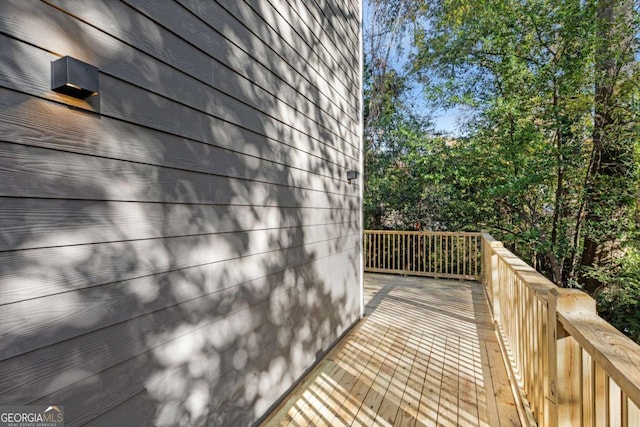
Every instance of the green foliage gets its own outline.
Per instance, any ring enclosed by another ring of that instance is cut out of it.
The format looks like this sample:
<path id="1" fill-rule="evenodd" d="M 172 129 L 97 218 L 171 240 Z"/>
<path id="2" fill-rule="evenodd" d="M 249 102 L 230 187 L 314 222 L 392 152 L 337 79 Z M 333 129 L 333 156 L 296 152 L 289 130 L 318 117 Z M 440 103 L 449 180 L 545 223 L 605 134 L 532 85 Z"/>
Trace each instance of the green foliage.
<path id="1" fill-rule="evenodd" d="M 451 191 L 473 201 L 465 206 L 471 210 L 464 218 L 492 230 L 557 283 L 570 279 L 577 252 L 570 243 L 578 226 L 581 197 L 580 181 L 589 158 L 589 148 L 582 143 L 590 136 L 591 92 L 592 82 L 586 70 L 592 58 L 592 49 L 584 46 L 584 40 L 589 40 L 588 34 L 591 11 L 572 4 L 561 7 L 555 2 L 536 1 L 528 2 L 461 2 L 439 1 L 424 16 L 431 24 L 422 28 L 416 39 L 417 48 L 413 60 L 413 70 L 423 82 L 444 98 L 446 105 L 463 104 L 474 106 L 478 113 L 469 137 L 455 146 L 464 169 L 453 171 L 454 177 L 462 172 L 478 178 L 454 179 Z M 448 212 L 450 218 L 456 217 L 455 212 Z M 463 199 L 454 206 L 464 206 Z"/>
<path id="2" fill-rule="evenodd" d="M 608 285 L 600 288 L 595 294 L 599 314 L 618 329 L 640 344 L 640 251 L 631 249 L 621 263 L 618 275 L 613 275 L 606 271 L 597 272 L 601 275 L 600 280 Z"/>
<path id="3" fill-rule="evenodd" d="M 390 1 L 376 0 L 377 5 L 388 3 L 395 8 L 383 25 L 412 31 L 413 44 L 409 67 L 403 72 L 372 56 L 368 75 L 367 148 L 365 215 L 368 228 L 412 228 L 419 222 L 423 228 L 456 230 L 487 229 L 559 286 L 589 287 L 598 284 L 597 298 L 602 315 L 637 340 L 639 272 L 636 241 L 640 219 L 639 198 L 640 74 L 638 64 L 638 15 L 627 0 L 550 1 L 543 0 L 487 2 L 479 0 Z M 467 124 L 467 136 L 452 139 L 433 135 L 426 121 L 407 108 L 407 91 L 415 80 L 423 86 L 427 101 L 436 106 L 466 106 L 476 112 Z M 400 15 L 412 24 L 398 25 Z M 612 5 L 611 14 L 602 7 Z"/>
<path id="4" fill-rule="evenodd" d="M 629 230 L 638 165 L 633 160 L 633 135 L 628 129 L 637 129 L 637 114 L 631 113 L 629 102 L 638 94 L 637 74 L 631 65 L 620 61 L 633 44 L 622 44 L 613 37 L 617 32 L 608 29 L 609 40 L 603 42 L 603 28 L 616 24 L 610 19 L 604 22 L 600 2 L 554 2 L 545 0 L 492 2 L 439 0 L 432 3 L 422 15 L 425 24 L 416 30 L 412 72 L 446 105 L 466 104 L 475 108 L 477 115 L 460 150 L 481 153 L 481 161 L 463 161 L 468 173 L 481 174 L 482 180 L 469 189 L 479 194 L 468 207 L 475 211 L 463 217 L 491 229 L 558 285 L 576 283 L 584 273 L 583 238 L 589 237 L 597 244 L 598 265 L 610 264 L 624 250 L 606 250 L 624 239 Z M 594 120 L 594 109 L 600 105 L 594 87 L 603 59 L 611 56 L 620 63 L 615 78 L 609 77 L 612 89 L 607 106 L 628 106 L 624 108 L 611 107 L 606 116 L 611 118 L 604 127 Z M 596 132 L 603 135 L 604 147 L 592 142 Z M 464 189 L 452 186 L 451 190 L 467 195 Z M 625 1 L 617 2 L 623 11 Z"/>

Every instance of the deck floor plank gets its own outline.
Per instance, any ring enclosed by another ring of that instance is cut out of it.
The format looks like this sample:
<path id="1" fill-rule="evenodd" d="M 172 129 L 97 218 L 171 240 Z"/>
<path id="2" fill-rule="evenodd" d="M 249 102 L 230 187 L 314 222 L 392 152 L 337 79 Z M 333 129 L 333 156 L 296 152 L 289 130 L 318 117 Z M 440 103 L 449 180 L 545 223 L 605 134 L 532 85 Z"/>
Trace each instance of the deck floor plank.
<path id="1" fill-rule="evenodd" d="M 371 357 L 376 357 L 380 353 L 379 348 L 384 342 L 388 329 L 387 327 L 372 329 L 370 324 L 360 328 L 369 335 L 360 341 L 360 345 L 349 350 L 351 351 L 343 356 L 330 354 L 326 359 L 334 360 L 334 367 L 318 383 L 318 387 L 312 391 L 319 396 L 315 404 L 309 398 L 305 403 L 315 412 L 308 423 L 304 423 L 303 409 L 297 418 L 292 418 L 291 426 L 306 425 L 318 426 L 323 425 L 330 426 L 333 419 L 347 397 L 353 376 L 358 374 L 362 369 L 366 368 L 367 364 Z"/>
<path id="2" fill-rule="evenodd" d="M 458 355 L 457 340 L 453 337 L 446 337 L 444 351 L 444 365 L 441 388 L 440 397 L 438 407 L 438 416 L 437 423 L 438 425 L 455 427 L 458 426 L 457 413 L 457 398 L 459 393 L 458 386 Z"/>
<path id="3" fill-rule="evenodd" d="M 359 408 L 359 403 L 356 407 L 353 395 L 358 383 L 364 379 L 363 373 L 369 371 L 374 364 L 389 351 L 390 346 L 389 339 L 394 335 L 389 333 L 391 328 L 380 326 L 380 329 L 375 328 L 369 332 L 380 339 L 374 339 L 373 344 L 365 346 L 356 363 L 353 367 L 341 381 L 337 381 L 335 390 L 339 393 L 334 392 L 331 396 L 329 400 L 334 402 L 333 411 L 327 411 L 323 421 L 316 425 L 325 425 L 325 420 L 327 426 L 340 426 L 349 425 L 350 414 L 355 415 Z"/>
<path id="4" fill-rule="evenodd" d="M 424 424 L 423 422 L 419 422 L 423 409 L 422 402 L 427 400 L 423 398 L 427 386 L 426 382 L 426 378 L 431 357 L 431 352 L 435 338 L 432 334 L 423 333 L 422 339 L 420 343 L 420 356 L 414 366 L 418 366 L 418 373 L 411 378 L 415 382 L 414 391 L 416 395 L 416 407 L 415 414 L 409 425 L 411 427 Z"/>
<path id="5" fill-rule="evenodd" d="M 467 340 L 460 341 L 460 356 L 461 360 L 459 376 L 459 394 L 458 398 L 459 414 L 459 423 L 466 425 L 480 425 L 477 397 L 476 372 L 477 367 L 475 358 L 473 357 L 472 348 Z"/>
<path id="6" fill-rule="evenodd" d="M 422 382 L 426 373 L 426 369 L 424 364 L 421 360 L 423 357 L 423 332 L 416 333 L 416 345 L 413 352 L 408 374 L 407 382 L 400 402 L 399 409 L 394 425 L 401 427 L 409 427 L 413 425 L 416 418 L 421 394 Z"/>
<path id="7" fill-rule="evenodd" d="M 423 391 L 421 398 L 419 413 L 416 425 L 435 425 L 438 418 L 438 403 L 440 399 L 440 395 L 442 388 L 442 384 L 444 361 L 444 355 L 443 340 L 439 337 L 434 335 L 431 350 L 429 363 Z"/>
<path id="8" fill-rule="evenodd" d="M 400 400 L 408 379 L 408 369 L 412 364 L 406 360 L 410 358 L 411 335 L 402 340 L 403 346 L 397 345 L 392 357 L 389 361 L 388 368 L 388 384 L 386 393 L 376 415 L 374 425 L 394 425 L 394 421 L 398 413 Z"/>
<path id="9" fill-rule="evenodd" d="M 348 396 L 343 400 L 341 405 L 329 425 L 351 425 L 359 412 L 362 401 L 371 387 L 372 379 L 383 365 L 385 354 L 389 354 L 393 344 L 388 340 L 393 337 L 393 334 L 387 334 L 377 348 L 378 351 L 368 355 L 369 363 L 365 365 L 353 385 Z"/>
<path id="10" fill-rule="evenodd" d="M 487 303 L 480 284 L 474 282 L 397 276 L 381 274 L 365 274 L 366 317 L 332 349 L 267 418 L 261 425 L 266 426 L 483 426 L 518 426 L 518 414 Z"/>
<path id="11" fill-rule="evenodd" d="M 372 376 L 372 380 L 369 384 L 369 388 L 356 416 L 356 417 L 363 425 L 370 425 L 374 424 L 378 410 L 384 399 L 391 379 L 390 375 L 384 373 L 383 366 L 387 369 L 391 364 L 390 357 L 391 353 L 387 351 L 386 355 L 380 355 L 379 362 L 372 366 L 371 372 Z"/>

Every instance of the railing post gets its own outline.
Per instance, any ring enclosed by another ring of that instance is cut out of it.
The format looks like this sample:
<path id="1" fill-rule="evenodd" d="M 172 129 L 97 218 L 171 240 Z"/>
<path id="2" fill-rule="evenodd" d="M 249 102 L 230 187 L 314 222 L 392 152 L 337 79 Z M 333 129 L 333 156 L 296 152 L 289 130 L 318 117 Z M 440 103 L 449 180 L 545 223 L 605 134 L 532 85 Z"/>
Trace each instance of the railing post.
<path id="1" fill-rule="evenodd" d="M 548 405 L 545 411 L 545 426 L 557 427 L 581 425 L 582 410 L 581 405 L 581 349 L 578 343 L 564 328 L 562 324 L 558 319 L 558 312 L 583 312 L 587 314 L 596 314 L 595 301 L 584 292 L 574 289 L 555 288 L 550 290 L 550 295 L 548 309 L 548 370 L 545 382 L 548 386 L 545 400 Z"/>
<path id="2" fill-rule="evenodd" d="M 500 297 L 500 288 L 499 265 L 499 257 L 494 249 L 501 248 L 503 247 L 503 243 L 499 241 L 493 241 L 490 245 L 491 278 L 492 306 L 494 320 L 499 322 L 501 320 Z"/>
<path id="3" fill-rule="evenodd" d="M 482 239 L 482 249 L 483 279 L 490 301 L 493 317 L 496 322 L 499 322 L 501 318 L 500 301 L 500 294 L 499 257 L 494 249 L 503 248 L 503 243 L 492 238 L 487 232 L 483 230 L 481 235 Z"/>
<path id="4" fill-rule="evenodd" d="M 558 380 L 557 375 L 557 347 L 556 343 L 557 333 L 557 309 L 558 289 L 551 289 L 549 292 L 547 310 L 547 341 L 546 368 L 543 373 L 545 391 L 544 422 L 543 427 L 556 427 L 558 424 L 558 415 L 557 407 L 558 401 L 557 384 Z"/>

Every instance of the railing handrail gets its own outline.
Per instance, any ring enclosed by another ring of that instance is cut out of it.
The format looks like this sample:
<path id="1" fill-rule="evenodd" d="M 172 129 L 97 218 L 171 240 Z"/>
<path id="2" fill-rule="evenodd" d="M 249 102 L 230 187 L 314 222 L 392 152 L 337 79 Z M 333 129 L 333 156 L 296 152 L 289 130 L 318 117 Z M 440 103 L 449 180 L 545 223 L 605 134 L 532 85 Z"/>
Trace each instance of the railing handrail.
<path id="1" fill-rule="evenodd" d="M 541 274 L 520 258 L 501 245 L 493 250 L 510 265 L 516 277 L 527 283 L 527 285 L 539 291 L 549 291 L 558 287 L 555 284 Z M 546 300 L 546 294 L 542 293 L 541 292 L 540 297 Z"/>
<path id="2" fill-rule="evenodd" d="M 481 273 L 481 234 L 477 232 L 425 231 L 413 230 L 409 231 L 387 230 L 365 230 L 363 242 L 364 271 L 444 278 L 478 280 Z"/>
<path id="3" fill-rule="evenodd" d="M 408 230 L 404 231 L 400 230 L 364 230 L 365 233 L 370 234 L 392 234 L 403 235 L 401 234 L 418 235 L 422 234 L 425 235 L 436 235 L 459 236 L 475 236 L 479 237 L 483 234 L 479 232 L 458 232 L 446 231 L 414 230 Z"/>
<path id="4" fill-rule="evenodd" d="M 604 368 L 610 378 L 618 384 L 622 390 L 636 405 L 640 406 L 640 356 L 638 352 L 640 347 L 599 316 L 588 313 L 558 311 L 558 318 L 565 328 L 588 354 Z"/>
<path id="5" fill-rule="evenodd" d="M 527 413 L 522 413 L 521 421 L 542 426 L 605 425 L 640 426 L 640 347 L 597 315 L 595 300 L 580 290 L 559 288 L 486 232 L 479 232 L 365 230 L 365 271 L 370 271 L 482 280 L 492 313 L 514 377 L 529 403 Z"/>
<path id="6" fill-rule="evenodd" d="M 538 425 L 546 426 L 569 425 L 589 425 L 595 418 L 609 422 L 619 420 L 622 425 L 640 425 L 640 347 L 597 315 L 594 300 L 580 290 L 559 288 L 512 253 L 487 233 L 483 233 L 483 279 L 494 316 L 501 332 L 503 343 L 509 348 L 511 364 L 518 375 L 520 386 L 525 390 Z M 509 311 L 508 316 L 503 316 L 505 311 Z"/>

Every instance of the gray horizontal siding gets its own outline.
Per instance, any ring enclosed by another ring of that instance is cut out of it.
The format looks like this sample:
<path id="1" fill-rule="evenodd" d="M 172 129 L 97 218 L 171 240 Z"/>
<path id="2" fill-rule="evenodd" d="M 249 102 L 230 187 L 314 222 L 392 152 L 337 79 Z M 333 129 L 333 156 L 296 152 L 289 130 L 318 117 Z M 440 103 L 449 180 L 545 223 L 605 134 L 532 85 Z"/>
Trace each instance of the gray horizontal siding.
<path id="1" fill-rule="evenodd" d="M 259 37 L 278 57 L 282 58 L 288 63 L 296 66 L 300 73 L 319 89 L 329 88 L 331 97 L 349 106 L 351 111 L 355 111 L 357 99 L 348 89 L 352 83 L 348 81 L 348 76 L 341 72 L 340 67 L 327 55 L 323 57 L 319 56 L 317 51 L 311 48 L 307 42 L 296 33 L 279 11 L 270 7 L 269 1 L 258 4 L 253 9 L 243 1 L 237 2 L 225 2 L 224 7 L 234 18 L 239 19 L 243 26 Z M 180 0 L 191 4 L 195 4 L 195 0 Z"/>
<path id="2" fill-rule="evenodd" d="M 330 209 L 271 206 L 184 204 L 55 199 L 10 198 L 4 197 L 0 199 L 0 251 L 56 247 L 63 241 L 64 246 L 185 236 L 190 236 L 308 226 L 332 226 L 340 224 L 357 222 L 357 212 L 348 208 L 328 208 Z M 199 221 L 184 221 L 195 218 Z"/>
<path id="3" fill-rule="evenodd" d="M 177 0 L 199 17 L 213 23 L 216 27 L 225 29 L 227 36 L 240 46 L 247 46 L 246 51 L 250 52 L 260 62 L 275 70 L 290 70 L 284 78 L 307 85 L 311 90 L 323 92 L 322 98 L 326 99 L 348 114 L 352 114 L 356 111 L 355 99 L 347 90 L 347 86 L 344 82 L 332 79 L 333 85 L 329 82 L 329 70 L 323 73 L 308 63 L 309 59 L 298 54 L 294 49 L 303 49 L 303 44 L 299 43 L 293 47 L 287 44 L 287 40 L 280 38 L 273 29 L 265 25 L 257 25 L 261 21 L 260 16 L 267 13 L 269 2 L 251 2 L 255 9 L 251 9 L 244 1 L 232 2 L 200 2 L 196 0 Z M 257 8 L 261 13 L 254 13 Z M 241 25 L 232 25 L 237 22 Z"/>
<path id="4" fill-rule="evenodd" d="M 234 91 L 234 85 L 246 86 L 249 84 L 233 70 L 234 64 L 227 62 L 228 67 L 221 66 L 221 52 L 232 55 L 234 61 L 249 64 L 256 60 L 247 55 L 243 58 L 237 47 L 222 37 L 227 46 L 217 46 L 209 44 L 208 50 L 202 49 L 202 42 L 195 46 L 192 39 L 185 40 L 173 34 L 174 16 L 181 11 L 175 4 L 172 10 L 169 4 L 147 1 L 138 1 L 130 2 L 136 9 L 118 3 L 108 4 L 108 14 L 95 14 L 95 5 L 77 4 L 72 1 L 56 0 L 55 4 L 73 9 L 73 13 L 90 23 L 108 29 L 109 26 L 116 28 L 123 19 L 134 21 L 129 25 L 118 29 L 118 39 L 127 44 L 197 79 L 233 96 L 244 96 L 243 91 Z M 225 28 L 243 40 L 251 35 L 243 26 L 233 27 L 234 21 L 230 15 L 225 18 L 226 11 L 218 6 L 208 16 L 209 23 L 214 17 L 222 23 L 218 28 Z M 131 11 L 139 9 L 153 17 L 161 17 L 166 25 L 171 26 L 171 32 L 142 15 L 133 15 Z M 182 9 L 183 25 L 194 22 L 194 17 Z M 159 34 L 152 38 L 146 36 L 145 29 L 151 27 Z M 264 96 L 253 96 L 247 100 L 251 103 L 260 102 Z M 115 18 L 111 24 L 103 22 L 105 15 Z M 105 43 L 113 45 L 115 37 L 110 37 Z M 200 61 L 190 61 L 185 58 L 196 58 Z M 327 126 L 326 130 L 334 131 L 331 127 Z M 215 2 L 209 7 L 216 7 Z M 255 85 L 251 85 L 253 90 L 256 90 Z M 343 131 L 351 131 L 348 127 Z M 255 48 L 249 52 L 256 52 Z M 220 45 L 220 36 L 217 44 Z"/>
<path id="5" fill-rule="evenodd" d="M 201 318 L 222 320 L 230 312 L 250 311 L 251 306 L 263 302 L 265 295 L 276 297 L 277 293 L 296 292 L 295 280 L 287 284 L 282 281 L 282 275 L 294 277 L 302 275 L 315 264 L 331 264 L 332 274 L 340 271 L 346 252 L 331 247 L 342 243 L 334 241 L 323 244 L 308 245 L 319 252 L 317 258 L 310 261 L 298 247 L 275 255 L 288 255 L 288 265 L 279 265 L 276 261 L 267 269 L 251 275 L 251 267 L 255 262 L 272 263 L 274 254 L 256 256 L 226 261 L 216 264 L 162 274 L 157 277 L 145 277 L 121 282 L 104 289 L 81 290 L 71 298 L 63 295 L 43 299 L 42 304 L 32 303 L 31 318 L 44 317 L 50 320 L 34 327 L 35 319 L 29 322 L 25 315 L 26 325 L 19 325 L 11 314 L 3 315 L 3 342 L 10 344 L 11 350 L 26 353 L 20 357 L 4 358 L 1 380 L 3 385 L 0 398 L 8 404 L 28 401 L 43 390 L 54 391 L 74 384 L 79 379 L 72 375 L 74 369 L 82 369 L 84 376 L 88 376 L 130 357 L 132 353 L 148 351 L 152 348 L 143 338 L 180 321 L 179 316 L 187 312 L 201 317 L 195 310 L 205 310 Z M 159 284 L 162 288 L 156 290 L 162 298 L 150 300 L 145 305 L 130 297 L 132 293 L 142 292 Z M 235 281 L 225 282 L 223 273 L 231 268 L 244 268 L 246 272 L 238 273 Z M 129 339 L 118 346 L 104 346 L 104 333 L 112 334 L 115 340 Z M 70 352 L 81 357 L 73 362 L 59 356 Z M 69 370 L 66 382 L 61 379 L 54 384 L 52 380 Z M 32 337 L 48 340 L 47 345 L 39 347 Z M 207 283 L 210 289 L 199 289 L 191 286 L 195 283 Z M 356 236 L 344 237 L 344 243 L 353 243 Z M 103 364 L 95 366 L 93 357 L 99 357 Z M 82 305 L 73 306 L 69 300 L 82 301 Z M 188 333 L 188 327 L 180 332 Z M 89 356 L 98 351 L 99 355 Z"/>
<path id="6" fill-rule="evenodd" d="M 324 0 L 313 0 L 309 1 L 299 0 L 287 0 L 299 10 L 302 6 L 311 14 L 320 25 L 331 37 L 335 44 L 337 49 L 344 52 L 348 52 L 354 62 L 358 63 L 358 38 L 353 36 L 358 34 L 359 23 L 357 10 L 350 10 L 344 7 L 339 7 L 336 2 Z M 345 20 L 349 21 L 345 25 Z"/>
<path id="7" fill-rule="evenodd" d="M 355 234 L 353 224 L 322 226 L 283 229 L 276 232 L 272 230 L 261 230 L 218 235 L 219 234 L 167 238 L 159 240 L 140 240 L 90 245 L 61 246 L 23 251 L 9 251 L 0 254 L 2 264 L 15 266 L 11 272 L 0 276 L 7 285 L 0 292 L 0 303 L 7 304 L 88 287 L 93 287 L 122 280 L 216 263 L 226 260 L 290 248 L 303 248 L 309 244 L 331 240 Z M 48 266 L 52 268 L 41 276 L 16 278 L 16 272 L 31 270 L 40 267 L 43 271 Z M 82 259 L 82 269 L 65 269 L 67 259 Z M 128 260 L 130 254 L 144 254 L 144 258 L 137 262 Z M 21 327 L 30 319 L 20 320 L 11 321 Z M 6 307 L 5 315 L 15 311 L 13 307 Z M 27 309 L 19 309 L 16 313 L 30 314 Z M 1 353 L 16 353 L 16 349 L 10 348 Z M 274 235 L 280 237 L 271 243 L 268 238 Z M 220 248 L 210 252 L 201 248 Z M 1 324 L 8 328 L 4 318 Z M 87 277 L 86 269 L 92 273 Z M 271 253 L 274 258 L 278 253 Z M 251 245 L 247 242 L 256 242 Z"/>
<path id="8" fill-rule="evenodd" d="M 351 64 L 358 62 L 357 52 L 347 51 L 342 43 L 337 42 L 338 39 L 332 29 L 323 27 L 308 11 L 305 7 L 296 7 L 296 4 L 289 2 L 290 7 L 284 8 L 279 8 L 279 3 L 275 1 L 269 2 L 286 23 L 293 28 L 297 36 L 301 38 L 308 47 L 312 50 L 321 58 L 328 58 L 322 62 L 331 68 L 341 70 L 341 75 L 346 76 L 346 83 L 352 85 L 358 85 L 358 76 L 357 69 L 351 67 Z"/>
<path id="9" fill-rule="evenodd" d="M 230 204 L 269 206 L 330 208 L 341 202 L 344 207 L 356 208 L 357 197 L 314 190 L 306 190 L 279 184 L 273 184 L 247 179 L 240 179 L 198 172 L 155 166 L 133 162 L 108 159 L 16 144 L 0 142 L 0 182 L 4 182 L 0 190 L 0 196 L 11 197 L 67 198 L 72 199 L 159 202 L 175 203 Z"/>
<path id="10" fill-rule="evenodd" d="M 100 78 L 101 93 L 100 100 L 100 113 L 106 116 L 130 121 L 169 133 L 198 140 L 215 139 L 213 132 L 226 123 L 248 130 L 258 136 L 278 141 L 285 139 L 298 148 L 309 153 L 317 146 L 322 147 L 327 152 L 329 162 L 343 164 L 342 158 L 355 158 L 354 148 L 345 142 L 341 143 L 332 135 L 315 128 L 315 137 L 302 132 L 292 125 L 287 125 L 236 99 L 202 87 L 193 87 L 187 92 L 180 90 L 180 96 L 193 105 L 189 105 L 166 96 L 157 94 L 141 87 L 103 73 Z M 0 47 L 3 54 L 0 78 L 0 85 L 36 96 L 41 96 L 51 100 L 60 100 L 62 95 L 49 91 L 50 86 L 49 73 L 51 61 L 58 57 L 30 45 L 4 36 L 0 41 Z M 318 138 L 323 136 L 329 142 L 321 142 Z M 81 106 L 83 101 L 71 101 L 75 104 Z M 170 87 L 172 82 L 169 78 L 165 83 Z M 183 123 L 190 123 L 189 128 L 185 127 Z M 339 150 L 341 146 L 345 151 Z"/>
<path id="11" fill-rule="evenodd" d="M 346 169 L 360 169 L 359 105 L 356 3 L 339 0 L 330 2 L 262 1 L 219 2 L 128 0 L 110 2 L 57 0 L 27 2 L 17 0 L 0 2 L 0 272 L 0 400 L 6 404 L 64 404 L 68 425 L 248 425 L 261 417 L 359 315 L 359 185 L 346 182 Z M 100 67 L 100 95 L 84 101 L 50 91 L 50 62 L 63 55 L 70 55 Z"/>
<path id="12" fill-rule="evenodd" d="M 129 137 L 140 128 L 136 124 L 102 115 L 99 121 L 82 111 L 69 110 L 67 106 L 37 99 L 27 94 L 0 88 L 0 140 L 33 146 L 103 157 L 202 172 L 212 171 L 240 178 L 245 178 L 255 174 L 261 174 L 260 180 L 275 183 L 282 182 L 283 178 L 298 180 L 298 186 L 311 189 L 318 188 L 326 189 L 327 182 L 338 192 L 351 188 L 345 183 L 344 170 L 319 155 L 302 151 L 221 121 L 211 120 L 211 125 L 215 132 L 204 132 L 196 139 L 148 128 L 135 138 Z M 258 162 L 271 166 L 262 170 L 248 169 L 242 165 Z M 183 133 L 196 136 L 192 129 Z M 237 140 L 246 141 L 248 144 L 238 144 Z M 65 120 L 58 120 L 61 115 L 65 115 Z M 109 141 L 102 145 L 96 141 Z"/>
<path id="13" fill-rule="evenodd" d="M 212 412 L 206 425 L 247 425 L 286 390 L 283 384 L 291 383 L 307 363 L 295 355 L 327 347 L 331 343 L 326 334 L 309 334 L 304 331 L 316 329 L 310 319 L 326 317 L 326 307 L 341 302 L 345 310 L 357 310 L 347 300 L 337 301 L 329 294 L 318 294 L 316 302 L 310 305 L 307 293 L 314 288 L 311 278 L 304 272 L 292 270 L 271 277 L 271 283 L 284 289 L 246 310 L 238 310 L 217 319 L 208 309 L 202 313 L 202 301 L 136 319 L 127 325 L 128 329 L 103 330 L 105 335 L 93 337 L 107 343 L 102 349 L 117 346 L 127 350 L 122 353 L 106 354 L 94 352 L 97 371 L 102 366 L 110 366 L 69 386 L 53 392 L 33 403 L 49 401 L 70 401 L 77 396 L 79 390 L 105 390 L 99 395 L 88 395 L 82 407 L 71 405 L 66 411 L 80 424 L 96 419 L 95 414 L 114 407 L 141 393 L 152 398 L 148 404 L 158 411 L 158 396 L 171 403 L 184 399 L 193 393 L 203 393 L 212 407 L 218 409 Z M 135 347 L 138 342 L 142 345 L 150 341 L 156 343 L 159 328 L 178 323 L 183 319 L 186 310 L 201 320 L 191 328 L 166 333 L 158 345 L 145 351 Z M 341 272 L 344 279 L 356 280 L 338 269 L 344 262 L 339 259 L 334 262 L 318 262 L 317 268 L 335 271 L 335 280 Z M 178 425 L 183 414 L 166 404 L 163 408 L 167 413 L 163 418 L 167 425 Z M 328 330 L 342 328 L 341 322 L 328 319 L 323 322 L 323 328 Z M 69 364 L 70 374 L 85 370 Z M 197 353 L 198 357 L 190 358 L 185 348 Z M 307 289 L 297 286 L 301 279 L 309 285 Z M 257 280 L 255 285 L 264 284 L 265 280 Z M 195 419 L 186 425 L 198 425 Z M 97 345 L 94 340 L 88 346 Z M 242 347 L 242 356 L 237 355 Z M 129 415 L 134 418 L 137 411 Z"/>
<path id="14" fill-rule="evenodd" d="M 337 126 L 339 132 L 344 133 L 343 137 L 357 138 L 357 134 L 348 123 L 342 123 L 344 112 L 332 105 L 329 97 L 307 97 L 291 84 L 295 80 L 289 72 L 275 73 L 275 67 L 264 66 L 252 56 L 255 52 L 253 45 L 263 43 L 255 35 L 246 31 L 240 34 L 236 31 L 222 30 L 225 43 L 220 45 L 220 36 L 212 31 L 212 23 L 199 18 L 186 8 L 178 4 L 161 4 L 157 2 L 148 2 L 130 1 L 130 5 L 163 27 L 168 27 L 186 43 L 204 52 L 212 58 L 212 80 L 224 82 L 224 87 L 232 86 L 233 82 L 225 77 L 225 67 L 232 69 L 234 63 L 248 64 L 241 69 L 234 70 L 232 75 L 241 76 L 237 84 L 242 85 L 250 84 L 264 90 L 293 108 L 299 113 L 310 117 L 332 132 L 337 132 L 332 128 Z M 223 9 L 216 8 L 217 4 L 212 4 L 212 14 L 225 13 Z M 281 63 L 279 69 L 289 64 Z M 315 114 L 318 110 L 322 111 L 322 115 Z M 225 52 L 225 56 L 220 55 Z"/>

